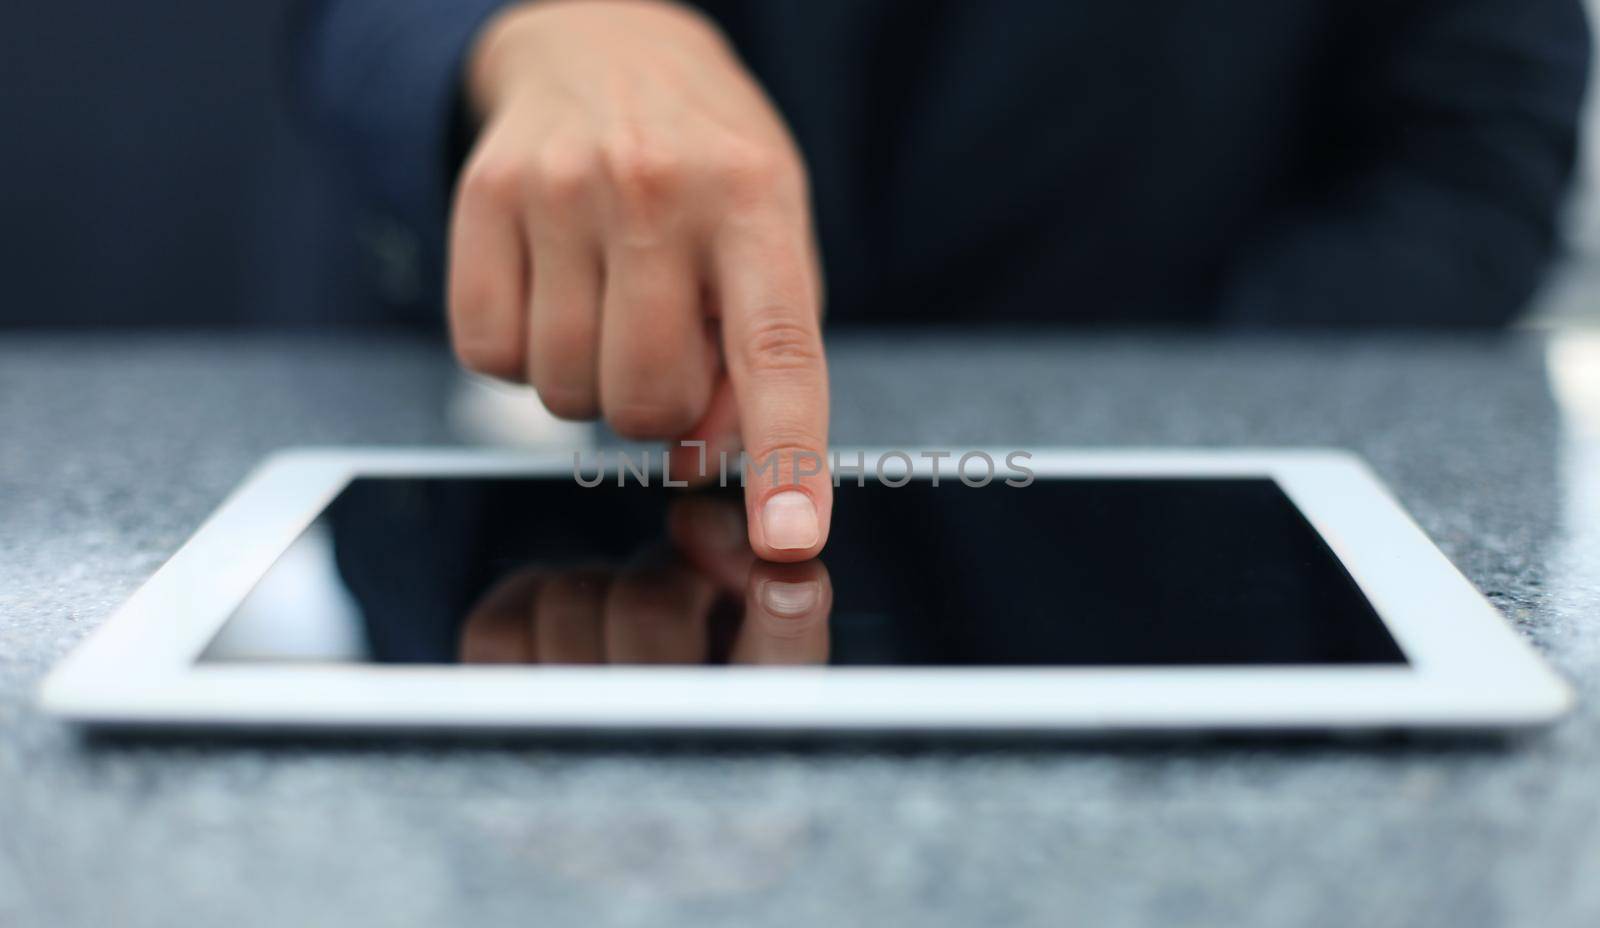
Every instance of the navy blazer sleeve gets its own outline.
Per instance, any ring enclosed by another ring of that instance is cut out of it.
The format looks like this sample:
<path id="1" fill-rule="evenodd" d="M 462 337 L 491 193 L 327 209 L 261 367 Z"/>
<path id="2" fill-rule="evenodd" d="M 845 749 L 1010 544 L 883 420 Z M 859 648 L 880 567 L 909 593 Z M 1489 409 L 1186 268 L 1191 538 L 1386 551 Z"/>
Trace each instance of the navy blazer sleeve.
<path id="1" fill-rule="evenodd" d="M 1574 0 L 1423 0 L 1385 6 L 1367 21 L 1350 23 L 1365 51 L 1331 95 L 1344 112 L 1333 124 L 1356 128 L 1352 136 L 1327 135 L 1319 140 L 1329 172 L 1267 218 L 1244 250 L 1223 291 L 1222 318 L 1242 323 L 1383 324 L 1490 324 L 1506 321 L 1526 303 L 1556 245 L 1560 206 L 1575 156 L 1580 107 L 1587 77 L 1590 38 L 1582 5 Z"/>
<path id="2" fill-rule="evenodd" d="M 335 0 L 308 0 L 296 9 L 290 24 L 291 85 L 300 112 L 364 187 L 366 196 L 431 244 L 442 237 L 451 186 L 466 137 L 460 76 L 469 44 L 484 23 L 506 0 L 386 0 L 382 2 L 339 2 Z"/>

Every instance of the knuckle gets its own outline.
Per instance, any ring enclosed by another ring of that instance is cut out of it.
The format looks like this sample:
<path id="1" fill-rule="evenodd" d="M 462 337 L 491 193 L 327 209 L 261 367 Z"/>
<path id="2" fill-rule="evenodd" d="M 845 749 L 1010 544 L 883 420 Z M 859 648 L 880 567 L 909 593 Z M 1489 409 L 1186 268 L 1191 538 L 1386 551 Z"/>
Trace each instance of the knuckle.
<path id="1" fill-rule="evenodd" d="M 546 203 L 558 206 L 570 206 L 582 198 L 592 183 L 598 168 L 598 157 L 593 147 L 581 141 L 564 140 L 550 143 L 539 154 L 536 171 L 537 179 L 536 188 L 538 197 Z"/>
<path id="2" fill-rule="evenodd" d="M 803 169 L 795 156 L 781 147 L 764 143 L 737 141 L 721 143 L 713 160 L 717 183 L 740 204 L 767 200 L 775 195 L 793 192 L 803 186 Z"/>
<path id="3" fill-rule="evenodd" d="M 478 156 L 463 171 L 461 184 L 463 198 L 489 203 L 515 202 L 520 199 L 527 182 L 527 171 L 519 161 L 498 156 Z"/>
<path id="4" fill-rule="evenodd" d="M 605 169 L 609 185 L 623 205 L 646 206 L 658 203 L 675 193 L 682 177 L 681 165 L 676 157 L 663 148 L 642 143 L 619 143 L 609 147 L 605 154 Z"/>
<path id="5" fill-rule="evenodd" d="M 748 370 L 755 374 L 815 369 L 822 361 L 823 355 L 820 336 L 816 329 L 798 320 L 795 313 L 786 309 L 774 309 L 756 313 L 742 345 L 743 358 Z"/>
<path id="6" fill-rule="evenodd" d="M 805 427 L 791 423 L 776 423 L 765 429 L 762 434 L 753 437 L 747 441 L 747 454 L 756 462 L 775 461 L 787 471 L 795 461 L 817 455 L 826 445 L 825 439 Z"/>

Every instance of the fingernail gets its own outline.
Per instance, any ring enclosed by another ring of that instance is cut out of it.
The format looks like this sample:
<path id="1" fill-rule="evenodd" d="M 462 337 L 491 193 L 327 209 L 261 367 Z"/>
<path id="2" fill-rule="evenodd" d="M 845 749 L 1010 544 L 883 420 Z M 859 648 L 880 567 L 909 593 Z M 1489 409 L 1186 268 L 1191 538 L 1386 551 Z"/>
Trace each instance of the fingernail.
<path id="1" fill-rule="evenodd" d="M 810 548 L 817 543 L 820 533 L 816 508 L 808 495 L 798 490 L 778 492 L 764 503 L 761 517 L 764 537 L 767 544 L 774 549 L 789 550 Z"/>
<path id="2" fill-rule="evenodd" d="M 767 581 L 761 587 L 761 601 L 767 611 L 786 617 L 800 617 L 811 613 L 816 607 L 820 597 L 820 585 L 815 581 L 795 582 Z"/>

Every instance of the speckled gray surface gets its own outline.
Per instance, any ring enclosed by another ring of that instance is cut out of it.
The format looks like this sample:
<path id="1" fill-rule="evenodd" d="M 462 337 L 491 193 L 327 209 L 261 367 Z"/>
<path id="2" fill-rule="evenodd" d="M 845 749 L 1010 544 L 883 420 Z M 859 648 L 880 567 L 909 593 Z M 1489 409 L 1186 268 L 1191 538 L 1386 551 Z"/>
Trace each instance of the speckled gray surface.
<path id="1" fill-rule="evenodd" d="M 444 412 L 453 369 L 437 345 L 379 337 L 239 338 L 0 335 L 0 925 L 719 924 L 1052 924 L 1590 926 L 1600 923 L 1600 458 L 1595 436 L 1551 398 L 1544 345 L 1533 339 L 861 336 L 833 341 L 836 438 L 841 443 L 1339 445 L 1363 452 L 1447 553 L 1577 687 L 1583 706 L 1551 732 L 1507 744 L 825 745 L 609 745 L 85 740 L 34 711 L 33 689 L 46 670 L 169 555 L 262 454 L 299 443 L 455 441 Z"/>

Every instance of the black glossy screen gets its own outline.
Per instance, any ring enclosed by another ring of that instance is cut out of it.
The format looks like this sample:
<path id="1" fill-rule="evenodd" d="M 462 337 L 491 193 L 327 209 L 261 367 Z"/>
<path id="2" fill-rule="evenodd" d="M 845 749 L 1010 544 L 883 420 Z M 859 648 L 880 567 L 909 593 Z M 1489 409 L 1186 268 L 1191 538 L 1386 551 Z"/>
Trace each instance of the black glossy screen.
<path id="1" fill-rule="evenodd" d="M 743 508 L 737 488 L 694 492 L 656 487 L 580 487 L 572 479 L 364 478 L 355 480 L 261 581 L 205 652 L 203 660 L 565 664 L 709 663 L 877 665 L 1190 665 L 1398 663 L 1405 659 L 1352 578 L 1277 485 L 1269 479 L 1040 479 L 1025 487 L 967 487 L 956 481 L 838 487 L 829 543 L 820 561 L 781 569 L 754 561 L 741 539 Z M 777 604 L 811 606 L 794 613 L 762 609 L 768 581 L 789 584 Z"/>

